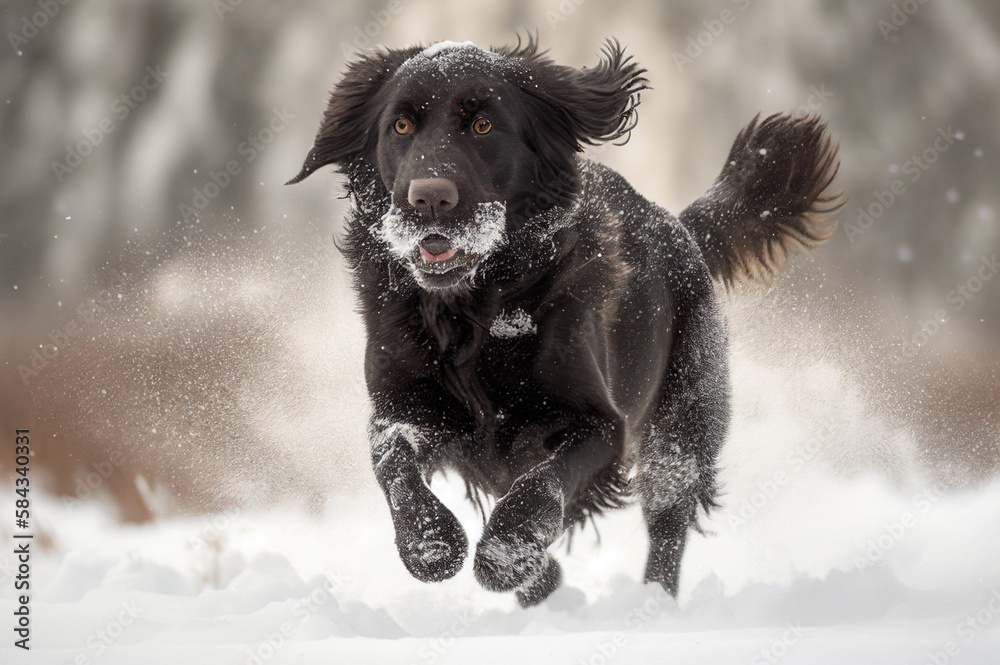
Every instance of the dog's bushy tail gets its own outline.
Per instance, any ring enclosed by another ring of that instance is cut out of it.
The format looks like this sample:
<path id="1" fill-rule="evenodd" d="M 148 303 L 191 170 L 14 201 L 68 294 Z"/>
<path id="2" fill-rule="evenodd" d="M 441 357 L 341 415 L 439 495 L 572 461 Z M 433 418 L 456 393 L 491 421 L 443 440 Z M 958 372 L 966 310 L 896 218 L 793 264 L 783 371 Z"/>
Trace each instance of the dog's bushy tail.
<path id="1" fill-rule="evenodd" d="M 796 249 L 809 250 L 831 237 L 836 227 L 836 214 L 843 205 L 842 194 L 832 186 L 840 166 L 837 145 L 827 133 L 826 124 L 815 116 L 799 118 L 784 114 L 774 114 L 761 121 L 757 115 L 737 136 L 724 167 L 711 189 L 680 213 L 680 220 L 692 234 L 701 249 L 712 276 L 727 286 L 749 279 L 767 282 L 778 272 L 790 253 Z"/>

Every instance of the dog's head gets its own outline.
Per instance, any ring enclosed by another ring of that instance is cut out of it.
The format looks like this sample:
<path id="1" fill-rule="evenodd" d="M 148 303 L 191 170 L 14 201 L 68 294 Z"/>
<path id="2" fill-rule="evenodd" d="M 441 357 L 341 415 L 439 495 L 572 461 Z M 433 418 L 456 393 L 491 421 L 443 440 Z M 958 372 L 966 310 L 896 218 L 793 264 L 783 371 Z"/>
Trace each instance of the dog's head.
<path id="1" fill-rule="evenodd" d="M 486 50 L 469 43 L 442 42 L 428 48 L 416 47 L 372 53 L 352 63 L 332 95 L 314 145 L 293 184 L 326 164 L 336 164 L 348 176 L 357 205 L 373 212 L 370 231 L 384 241 L 395 258 L 407 265 L 419 285 L 427 289 L 451 288 L 472 277 L 480 263 L 502 252 L 510 235 L 543 211 L 570 203 L 580 187 L 575 156 L 586 145 L 621 138 L 633 128 L 639 91 L 645 88 L 644 73 L 613 40 L 608 42 L 598 67 L 582 70 L 556 65 L 538 53 L 534 39 L 523 45 Z"/>

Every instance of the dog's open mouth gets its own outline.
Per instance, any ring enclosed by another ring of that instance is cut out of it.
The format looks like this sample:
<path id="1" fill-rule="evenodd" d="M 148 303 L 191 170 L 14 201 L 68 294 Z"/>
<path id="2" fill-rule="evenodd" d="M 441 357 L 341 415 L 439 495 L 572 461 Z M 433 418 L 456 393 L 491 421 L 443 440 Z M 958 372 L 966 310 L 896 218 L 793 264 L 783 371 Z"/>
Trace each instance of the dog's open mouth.
<path id="1" fill-rule="evenodd" d="M 431 263 L 446 261 L 452 258 L 456 255 L 458 250 L 450 249 L 440 254 L 432 254 L 421 246 L 418 245 L 421 256 L 426 262 Z"/>
<path id="2" fill-rule="evenodd" d="M 428 286 L 441 288 L 453 285 L 473 269 L 481 257 L 477 254 L 453 247 L 448 239 L 440 235 L 432 234 L 417 243 L 413 258 L 413 265 L 419 272 Z"/>

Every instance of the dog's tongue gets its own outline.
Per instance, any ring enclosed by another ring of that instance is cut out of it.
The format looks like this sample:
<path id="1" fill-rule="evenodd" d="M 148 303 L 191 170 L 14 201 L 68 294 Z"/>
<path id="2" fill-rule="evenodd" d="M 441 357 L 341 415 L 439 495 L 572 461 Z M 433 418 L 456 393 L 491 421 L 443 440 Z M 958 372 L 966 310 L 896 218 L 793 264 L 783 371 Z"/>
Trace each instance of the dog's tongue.
<path id="1" fill-rule="evenodd" d="M 439 254 L 432 254 L 421 246 L 419 246 L 421 256 L 425 261 L 433 263 L 447 260 L 451 258 L 455 255 L 457 250 L 451 249 Z"/>
<path id="2" fill-rule="evenodd" d="M 451 258 L 455 255 L 457 250 L 451 248 L 446 238 L 435 234 L 427 237 L 418 244 L 422 258 L 429 263 L 445 261 Z"/>

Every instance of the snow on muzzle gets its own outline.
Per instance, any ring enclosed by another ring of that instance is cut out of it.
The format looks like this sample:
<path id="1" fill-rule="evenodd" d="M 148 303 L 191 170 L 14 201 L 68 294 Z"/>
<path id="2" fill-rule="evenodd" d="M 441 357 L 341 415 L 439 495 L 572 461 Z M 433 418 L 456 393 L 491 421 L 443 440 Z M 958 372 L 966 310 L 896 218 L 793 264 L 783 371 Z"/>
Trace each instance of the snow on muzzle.
<path id="1" fill-rule="evenodd" d="M 392 253 L 418 270 L 429 273 L 441 274 L 462 266 L 470 267 L 495 250 L 503 242 L 506 214 L 505 202 L 493 201 L 478 204 L 472 219 L 465 223 L 457 223 L 453 220 L 447 225 L 405 212 L 393 205 L 381 219 L 381 225 L 372 231 L 387 243 Z"/>

